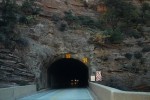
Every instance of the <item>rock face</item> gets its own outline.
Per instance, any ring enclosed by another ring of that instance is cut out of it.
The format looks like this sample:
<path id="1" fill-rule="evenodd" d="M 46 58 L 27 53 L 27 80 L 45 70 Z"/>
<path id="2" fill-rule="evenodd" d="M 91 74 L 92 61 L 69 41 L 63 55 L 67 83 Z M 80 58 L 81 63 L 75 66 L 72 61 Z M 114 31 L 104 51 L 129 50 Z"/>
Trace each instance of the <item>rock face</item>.
<path id="1" fill-rule="evenodd" d="M 22 49 L 18 48 L 14 51 L 14 54 L 8 50 L 0 50 L 0 76 L 1 84 L 6 83 L 9 85 L 15 84 L 21 85 L 26 84 L 37 83 L 38 89 L 47 88 L 47 68 L 56 60 L 64 57 L 66 53 L 69 53 L 73 56 L 71 57 L 82 61 L 83 56 L 89 58 L 89 62 L 87 66 L 90 72 L 89 75 L 95 75 L 95 72 L 101 70 L 102 72 L 103 81 L 97 83 L 103 84 L 109 86 L 125 90 L 131 90 L 150 91 L 150 85 L 149 87 L 150 81 L 150 49 L 143 49 L 146 47 L 150 47 L 149 39 L 137 39 L 131 38 L 124 41 L 123 45 L 107 45 L 96 43 L 92 40 L 97 37 L 96 33 L 102 33 L 98 30 L 94 30 L 82 27 L 74 28 L 69 28 L 64 31 L 59 31 L 58 24 L 60 24 L 62 21 L 55 23 L 52 19 L 52 15 L 57 13 L 61 18 L 64 16 L 64 11 L 72 10 L 76 15 L 87 15 L 91 17 L 97 17 L 97 14 L 93 11 L 84 7 L 82 3 L 77 0 L 42 0 L 37 4 L 42 5 L 43 11 L 37 19 L 37 23 L 29 27 L 19 27 L 17 31 L 22 34 L 22 37 L 30 44 Z M 15 54 L 19 55 L 19 57 L 13 55 Z"/>
<path id="2" fill-rule="evenodd" d="M 29 45 L 26 50 L 22 55 L 25 63 L 29 68 L 31 71 L 35 76 L 37 80 L 36 81 L 37 84 L 39 89 L 46 88 L 47 78 L 46 80 L 47 74 L 47 69 L 50 65 L 52 63 L 58 59 L 63 58 L 65 58 L 64 57 L 66 53 L 70 53 L 73 59 L 74 58 L 82 61 L 82 57 L 88 57 L 90 62 L 86 65 L 89 67 L 90 75 L 95 75 L 96 70 L 100 70 L 102 71 L 103 81 L 98 83 L 117 88 L 124 90 L 136 90 L 147 91 L 147 89 L 149 89 L 150 80 L 149 82 L 150 65 L 149 61 L 150 57 L 150 51 L 146 50 L 145 52 L 144 49 L 145 47 L 149 47 L 150 45 L 147 41 L 144 44 L 145 39 L 139 39 L 139 40 L 131 38 L 127 40 L 124 41 L 124 45 L 106 46 L 98 44 L 93 43 L 91 39 L 91 38 L 95 37 L 95 32 L 91 31 L 92 30 L 78 29 L 69 29 L 63 32 L 59 31 L 57 28 L 56 24 L 55 24 L 50 20 L 44 18 L 39 18 L 38 23 L 32 27 L 20 28 L 20 30 L 26 38 L 29 43 Z M 143 42 L 143 44 L 139 46 L 137 45 L 139 41 Z M 144 88 L 140 89 L 139 88 L 143 86 L 145 86 Z"/>
<path id="3" fill-rule="evenodd" d="M 38 24 L 33 26 L 29 28 L 20 28 L 19 32 L 24 32 L 23 35 L 23 37 L 25 37 L 29 44 L 22 56 L 26 65 L 28 66 L 32 73 L 34 73 L 35 77 L 36 77 L 39 88 L 45 88 L 46 86 L 46 80 L 47 67 L 55 60 L 60 58 L 64 58 L 65 54 L 67 53 L 71 53 L 73 57 L 80 60 L 84 57 L 90 57 L 93 50 L 94 50 L 94 46 L 93 44 L 89 44 L 88 41 L 90 37 L 90 34 L 83 30 L 69 30 L 64 32 L 60 32 L 52 21 L 45 19 L 44 20 L 40 18 Z M 22 52 L 24 51 L 19 51 Z"/>
<path id="4" fill-rule="evenodd" d="M 5 49 L 0 49 L 0 81 L 1 79 L 0 83 L 0 87 L 5 87 L 17 85 L 25 85 L 34 83 L 35 77 L 35 75 L 34 74 L 30 72 L 29 68 L 24 64 L 20 58 L 20 57 L 17 56 L 13 54 L 9 50 Z"/>

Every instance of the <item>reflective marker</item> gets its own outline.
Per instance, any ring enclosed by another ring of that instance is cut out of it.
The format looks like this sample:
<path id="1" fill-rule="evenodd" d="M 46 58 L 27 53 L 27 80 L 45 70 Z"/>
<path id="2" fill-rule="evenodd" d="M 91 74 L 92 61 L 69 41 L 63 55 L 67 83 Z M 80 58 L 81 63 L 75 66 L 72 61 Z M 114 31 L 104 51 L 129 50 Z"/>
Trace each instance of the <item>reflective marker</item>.
<path id="1" fill-rule="evenodd" d="M 68 59 L 71 58 L 71 54 L 68 53 L 64 56 Z"/>
<path id="2" fill-rule="evenodd" d="M 82 59 L 83 63 L 87 63 L 88 61 L 88 57 L 87 59 L 86 57 Z"/>

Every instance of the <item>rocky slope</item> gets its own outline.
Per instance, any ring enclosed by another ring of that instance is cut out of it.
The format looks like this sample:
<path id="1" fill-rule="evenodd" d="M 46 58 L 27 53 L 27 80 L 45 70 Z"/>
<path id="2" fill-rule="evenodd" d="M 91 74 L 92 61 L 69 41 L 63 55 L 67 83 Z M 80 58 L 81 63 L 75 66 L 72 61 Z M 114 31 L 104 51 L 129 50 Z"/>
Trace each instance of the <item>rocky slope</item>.
<path id="1" fill-rule="evenodd" d="M 94 75 L 97 70 L 102 70 L 103 81 L 98 83 L 117 88 L 125 90 L 129 90 L 150 91 L 150 50 L 147 48 L 150 48 L 150 40 L 149 35 L 145 38 L 136 39 L 134 38 L 129 38 L 123 41 L 123 44 L 117 45 L 109 45 L 101 44 L 101 40 L 97 39 L 101 31 L 83 27 L 78 27 L 68 28 L 63 32 L 59 30 L 60 24 L 65 23 L 63 19 L 64 12 L 70 10 L 76 15 L 84 15 L 89 16 L 93 18 L 97 18 L 99 13 L 86 7 L 85 7 L 84 3 L 79 0 L 40 0 L 37 3 L 43 10 L 38 18 L 35 25 L 27 26 L 18 26 L 17 32 L 21 34 L 24 39 L 29 45 L 26 47 L 18 47 L 12 52 L 5 50 L 0 50 L 0 62 L 1 66 L 0 75 L 4 75 L 0 77 L 1 84 L 6 83 L 10 84 L 12 81 L 15 85 L 35 83 L 37 84 L 39 89 L 46 88 L 47 79 L 46 78 L 47 69 L 50 64 L 57 59 L 63 57 L 67 53 L 71 53 L 73 57 L 80 60 L 84 57 L 89 57 L 90 61 L 88 66 L 90 71 L 90 75 Z M 54 14 L 60 16 L 60 21 L 56 23 L 52 20 Z M 146 27 L 144 30 L 145 34 L 150 34 L 149 28 Z M 86 3 L 89 5 L 97 3 L 97 1 L 92 2 L 92 1 Z M 18 57 L 12 55 L 18 55 Z"/>
<path id="2" fill-rule="evenodd" d="M 32 84 L 35 79 L 35 75 L 34 74 L 30 72 L 29 68 L 24 64 L 23 63 L 20 57 L 19 57 L 14 54 L 12 54 L 12 52 L 10 50 L 6 49 L 0 49 L 0 81 L 1 79 L 0 83 L 0 87 L 6 87 L 10 86 L 21 85 Z"/>

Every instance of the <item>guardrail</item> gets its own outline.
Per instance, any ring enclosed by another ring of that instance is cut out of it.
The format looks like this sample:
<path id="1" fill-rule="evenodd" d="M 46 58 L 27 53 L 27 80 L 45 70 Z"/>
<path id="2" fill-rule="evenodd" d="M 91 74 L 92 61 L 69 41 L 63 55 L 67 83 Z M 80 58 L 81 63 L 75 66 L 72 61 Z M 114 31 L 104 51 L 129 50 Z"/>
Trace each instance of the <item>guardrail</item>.
<path id="1" fill-rule="evenodd" d="M 6 88 L 0 88 L 0 100 L 15 100 L 21 97 L 31 94 L 36 92 L 36 85 L 28 85 L 24 86 L 18 86 Z"/>
<path id="2" fill-rule="evenodd" d="M 89 81 L 89 86 L 93 92 L 94 92 L 98 99 L 99 100 L 150 100 L 150 92 L 134 92 L 124 91 L 113 88 L 98 84 L 90 82 Z"/>

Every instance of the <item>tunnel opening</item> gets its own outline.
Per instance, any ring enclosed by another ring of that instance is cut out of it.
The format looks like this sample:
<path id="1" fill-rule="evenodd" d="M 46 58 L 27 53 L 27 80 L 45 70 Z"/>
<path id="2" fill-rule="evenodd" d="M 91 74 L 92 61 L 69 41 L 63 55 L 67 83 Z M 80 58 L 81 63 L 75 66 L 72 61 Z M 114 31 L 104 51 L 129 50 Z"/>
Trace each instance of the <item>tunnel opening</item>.
<path id="1" fill-rule="evenodd" d="M 70 59 L 69 59 L 64 58 L 60 59 L 56 61 L 50 65 L 47 71 L 48 79 L 48 87 L 51 88 L 70 88 L 77 87 L 75 88 L 79 87 L 77 88 L 87 87 L 88 85 L 88 68 L 85 64 L 78 60 L 72 58 Z"/>

